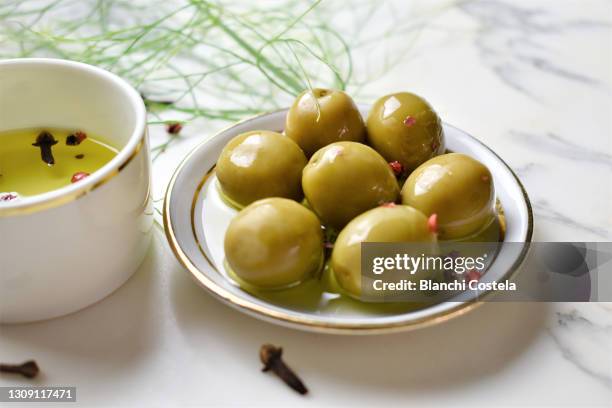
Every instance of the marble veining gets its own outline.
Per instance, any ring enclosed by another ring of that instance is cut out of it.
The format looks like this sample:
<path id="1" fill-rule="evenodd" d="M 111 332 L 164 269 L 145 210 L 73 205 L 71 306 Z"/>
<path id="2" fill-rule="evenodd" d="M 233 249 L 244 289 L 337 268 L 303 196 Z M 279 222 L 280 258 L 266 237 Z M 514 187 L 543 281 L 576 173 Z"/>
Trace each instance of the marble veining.
<path id="1" fill-rule="evenodd" d="M 547 155 L 553 155 L 570 160 L 582 162 L 586 164 L 598 164 L 607 167 L 612 171 L 612 155 L 607 152 L 590 149 L 578 143 L 571 142 L 554 133 L 549 133 L 541 135 L 512 130 L 509 133 L 515 142 L 529 145 L 529 147 Z"/>
<path id="2" fill-rule="evenodd" d="M 532 207 L 539 218 L 547 219 L 570 227 L 573 229 L 581 230 L 595 235 L 602 239 L 609 240 L 611 236 L 611 231 L 602 227 L 590 226 L 556 210 L 547 200 L 539 200 L 537 201 L 532 201 Z M 572 242 L 571 238 L 567 237 L 567 241 Z"/>
<path id="3" fill-rule="evenodd" d="M 548 1 L 498 1 L 478 0 L 460 5 L 460 9 L 476 21 L 478 34 L 472 39 L 482 64 L 493 72 L 505 86 L 517 92 L 541 119 L 531 122 L 522 121 L 505 129 L 504 133 L 522 156 L 514 154 L 510 161 L 517 164 L 514 169 L 527 187 L 531 196 L 536 226 L 545 220 L 547 226 L 555 224 L 598 240 L 612 240 L 611 200 L 612 158 L 610 140 L 612 106 L 610 101 L 611 75 L 586 69 L 581 57 L 572 54 L 571 47 L 588 47 L 588 42 L 595 38 L 607 38 L 608 49 L 592 50 L 603 54 L 610 70 L 610 41 L 612 30 L 609 6 L 606 13 L 583 15 L 561 10 Z M 546 330 L 552 344 L 567 362 L 586 376 L 608 388 L 612 388 L 612 305 L 604 303 L 568 303 L 556 305 Z M 589 202 L 607 201 L 607 212 L 596 217 Z M 547 233 L 559 240 L 573 241 L 573 235 Z M 604 3 L 582 2 L 583 7 Z M 512 115 L 528 110 L 519 108 Z M 577 110 L 565 109 L 574 105 Z M 573 7 L 581 7 L 575 1 Z"/>
<path id="4" fill-rule="evenodd" d="M 518 177 L 521 178 L 525 177 L 542 168 L 540 164 L 532 162 L 528 162 L 523 165 L 514 167 L 513 170 Z"/>
<path id="5" fill-rule="evenodd" d="M 597 18 L 580 18 L 568 16 L 561 16 L 553 3 L 542 1 L 527 2 L 486 0 L 464 2 L 459 7 L 467 14 L 478 21 L 478 34 L 475 44 L 484 62 L 510 87 L 539 101 L 543 101 L 543 91 L 534 85 L 541 77 L 552 75 L 568 81 L 575 81 L 595 88 L 606 93 L 610 92 L 609 84 L 602 83 L 599 79 L 573 68 L 561 58 L 556 45 L 562 41 L 563 35 L 577 31 L 586 31 L 600 35 L 610 35 L 612 24 L 608 21 Z"/>
<path id="6" fill-rule="evenodd" d="M 149 260 L 125 287 L 94 307 L 58 320 L 29 325 L 0 328 L 0 359 L 40 358 L 49 368 L 50 381 L 69 384 L 80 381 L 82 394 L 93 405 L 107 405 L 111 386 L 123 391 L 122 397 L 143 404 L 143 394 L 131 385 L 137 384 L 165 407 L 177 394 L 184 404 L 217 403 L 236 388 L 231 378 L 246 378 L 244 385 L 263 405 L 319 404 L 334 405 L 492 406 L 492 400 L 507 406 L 610 405 L 612 398 L 612 303 L 488 304 L 465 316 L 423 331 L 372 338 L 351 338 L 305 334 L 264 324 L 219 304 L 191 282 L 178 265 L 160 232 Z M 392 17 L 377 14 L 383 2 L 354 1 L 354 7 L 372 8 L 372 19 L 357 31 L 379 28 L 393 22 L 409 21 L 417 6 L 440 9 L 416 20 L 419 32 L 383 46 L 403 56 L 396 69 L 377 82 L 365 83 L 363 93 L 378 96 L 405 88 L 427 96 L 445 118 L 494 148 L 515 170 L 531 196 L 535 222 L 534 240 L 573 241 L 577 239 L 608 242 L 612 237 L 612 0 L 391 0 Z M 298 400 L 258 372 L 254 339 L 280 343 L 313 386 L 312 400 Z M 178 163 L 198 141 L 215 133 L 215 124 L 187 124 L 178 143 L 170 145 L 154 164 L 156 208 L 161 210 L 165 188 Z M 356 74 L 367 71 L 373 57 L 357 49 L 354 56 Z M 150 126 L 153 142 L 168 138 L 162 126 Z M 87 382 L 73 376 L 85 363 L 89 368 Z M 337 21 L 346 33 L 356 33 L 354 22 Z M 234 397 L 245 405 L 253 404 L 251 393 Z M 364 361 L 375 368 L 369 373 L 360 369 Z M 426 355 L 418 368 L 412 369 L 421 354 Z M 450 343 L 457 336 L 465 342 L 458 345 Z M 414 43 L 414 48 L 409 54 L 405 43 Z M 475 352 L 470 348 L 475 341 L 481 347 Z M 449 34 L 439 40 L 439 30 Z"/>
<path id="7" fill-rule="evenodd" d="M 590 309 L 596 309 L 595 313 L 591 310 L 590 315 L 583 312 L 584 304 L 578 303 L 574 305 L 568 303 L 562 306 L 555 313 L 555 320 L 550 324 L 548 332 L 564 358 L 587 375 L 600 382 L 608 388 L 612 388 L 612 343 L 610 339 L 612 335 L 612 310 L 609 305 L 602 304 L 598 305 L 589 305 Z"/>

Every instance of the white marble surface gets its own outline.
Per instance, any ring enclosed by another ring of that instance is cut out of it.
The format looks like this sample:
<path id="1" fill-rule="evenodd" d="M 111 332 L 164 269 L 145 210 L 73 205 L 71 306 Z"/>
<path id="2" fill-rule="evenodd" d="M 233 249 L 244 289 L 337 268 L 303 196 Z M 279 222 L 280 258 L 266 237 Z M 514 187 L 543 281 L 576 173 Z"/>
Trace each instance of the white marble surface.
<path id="1" fill-rule="evenodd" d="M 107 299 L 83 311 L 59 319 L 27 325 L 0 326 L 0 361 L 36 358 L 44 372 L 35 385 L 77 385 L 79 403 L 85 406 L 263 405 L 456 406 L 612 406 L 612 306 L 608 304 L 485 304 L 471 313 L 438 326 L 401 334 L 366 337 L 315 335 L 277 327 L 243 315 L 217 302 L 194 284 L 174 258 L 160 229 L 147 261 L 127 284 Z M 426 96 L 445 120 L 475 135 L 499 153 L 519 174 L 533 200 L 536 241 L 610 241 L 612 234 L 612 2 L 604 0 L 483 0 L 462 2 L 427 19 L 410 49 L 405 47 L 409 36 L 391 39 L 385 46 L 406 54 L 392 70 L 360 91 L 361 103 L 393 90 L 407 89 Z M 308 397 L 299 397 L 273 377 L 259 372 L 258 346 L 265 341 L 284 346 L 287 360 L 302 376 L 312 391 Z M 156 194 L 159 199 L 176 164 L 193 145 L 214 133 L 214 125 L 186 126 L 184 141 L 177 143 L 155 163 Z M 0 386 L 31 384 L 17 378 L 1 376 Z M 154 128 L 153 140 L 163 140 L 163 131 Z M 396 7 L 400 14 L 407 2 L 397 2 Z"/>

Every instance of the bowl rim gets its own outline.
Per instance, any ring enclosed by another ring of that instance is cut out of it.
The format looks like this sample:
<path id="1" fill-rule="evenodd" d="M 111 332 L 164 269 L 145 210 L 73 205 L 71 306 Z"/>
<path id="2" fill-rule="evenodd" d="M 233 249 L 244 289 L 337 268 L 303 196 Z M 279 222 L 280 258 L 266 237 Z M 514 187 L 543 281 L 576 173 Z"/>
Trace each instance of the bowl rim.
<path id="1" fill-rule="evenodd" d="M 12 59 L 0 60 L 0 69 L 9 66 L 30 65 L 60 67 L 67 70 L 85 71 L 111 84 L 121 90 L 135 112 L 135 124 L 127 143 L 121 148 L 115 157 L 80 183 L 72 184 L 43 193 L 4 203 L 0 207 L 0 218 L 10 216 L 29 214 L 57 207 L 72 202 L 87 194 L 106 183 L 120 173 L 145 146 L 147 130 L 146 125 L 146 109 L 141 96 L 133 87 L 120 77 L 102 68 L 76 61 L 52 58 L 18 58 Z"/>
<path id="2" fill-rule="evenodd" d="M 257 119 L 266 116 L 286 112 L 289 108 L 282 108 L 251 116 L 222 128 L 212 136 L 197 144 L 181 161 L 175 170 L 167 187 L 163 205 L 163 217 L 164 231 L 168 242 L 177 259 L 187 270 L 192 278 L 198 284 L 224 303 L 250 315 L 272 323 L 279 323 L 296 329 L 335 334 L 374 334 L 398 332 L 430 326 L 446 321 L 470 311 L 483 303 L 482 299 L 494 294 L 492 290 L 483 294 L 477 299 L 457 303 L 454 307 L 421 318 L 408 321 L 387 322 L 383 325 L 374 323 L 324 322 L 302 316 L 293 316 L 275 311 L 257 304 L 247 299 L 237 296 L 213 281 L 200 271 L 183 250 L 178 241 L 171 218 L 170 204 L 177 178 L 185 166 L 200 148 L 234 127 Z M 524 246 L 520 254 L 507 273 L 508 277 L 515 273 L 526 258 L 533 235 L 533 215 L 531 203 L 526 190 L 515 172 L 498 154 L 472 135 L 456 127 L 445 122 L 444 125 L 451 127 L 465 134 L 488 150 L 504 165 L 514 178 L 522 193 L 527 210 L 528 222 Z"/>

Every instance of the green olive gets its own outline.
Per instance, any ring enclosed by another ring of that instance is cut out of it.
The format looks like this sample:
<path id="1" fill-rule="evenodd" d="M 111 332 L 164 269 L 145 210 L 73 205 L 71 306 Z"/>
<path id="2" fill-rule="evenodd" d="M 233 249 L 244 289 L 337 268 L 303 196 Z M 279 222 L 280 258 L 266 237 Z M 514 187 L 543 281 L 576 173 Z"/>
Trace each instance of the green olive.
<path id="1" fill-rule="evenodd" d="M 334 142 L 345 141 L 363 142 L 365 138 L 365 128 L 363 120 L 357 107 L 349 95 L 339 90 L 317 89 L 310 91 L 305 91 L 298 96 L 287 114 L 286 121 L 285 134 L 296 142 L 309 157 L 321 148 Z"/>
<path id="2" fill-rule="evenodd" d="M 269 131 L 251 131 L 240 135 L 229 141 L 222 151 L 217 163 L 217 175 L 224 198 L 237 207 L 240 208 L 260 199 L 271 197 L 282 197 L 300 201 L 303 196 L 301 185 L 301 175 L 307 160 L 300 148 L 290 139 L 278 133 Z"/>
<path id="3" fill-rule="evenodd" d="M 441 120 L 428 102 L 413 93 L 403 92 L 385 96 L 377 100 L 370 111 L 367 119 L 368 139 L 369 144 L 383 156 L 388 162 L 399 161 L 408 173 L 429 159 L 445 151 L 445 140 Z"/>
<path id="4" fill-rule="evenodd" d="M 399 194 L 399 187 L 396 179 L 387 162 L 375 151 L 366 145 L 354 142 L 337 142 L 322 148 L 313 155 L 303 172 L 302 183 L 305 195 L 311 207 L 320 218 L 324 224 L 336 228 L 341 228 L 358 215 L 381 204 L 396 201 Z"/>
<path id="5" fill-rule="evenodd" d="M 257 201 L 243 209 L 231 222 L 225 235 L 224 248 L 227 262 L 232 271 L 244 282 L 262 289 L 283 288 L 300 282 L 318 272 L 322 266 L 324 253 L 322 228 L 314 213 L 292 200 L 281 198 L 270 198 Z"/>
<path id="6" fill-rule="evenodd" d="M 331 267 L 338 283 L 349 295 L 358 298 L 361 293 L 361 242 L 415 242 L 436 243 L 436 235 L 429 230 L 427 217 L 419 211 L 411 207 L 403 205 L 391 205 L 376 208 L 362 214 L 351 221 L 340 233 L 334 245 L 331 260 Z"/>
<path id="7" fill-rule="evenodd" d="M 495 214 L 494 204 L 495 194 L 492 176 L 488 168 L 476 160 L 466 155 L 457 153 L 451 153 L 438 156 L 421 165 L 407 179 L 402 189 L 402 203 L 417 208 L 428 216 L 436 213 L 439 235 L 441 239 L 456 239 L 466 237 L 476 233 L 487 226 L 494 220 Z"/>

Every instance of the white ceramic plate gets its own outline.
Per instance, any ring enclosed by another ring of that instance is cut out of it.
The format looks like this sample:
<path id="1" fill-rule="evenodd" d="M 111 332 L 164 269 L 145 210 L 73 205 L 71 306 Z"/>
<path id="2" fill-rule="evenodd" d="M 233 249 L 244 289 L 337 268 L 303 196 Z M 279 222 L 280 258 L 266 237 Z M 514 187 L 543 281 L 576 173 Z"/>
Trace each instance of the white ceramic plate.
<path id="1" fill-rule="evenodd" d="M 465 313 L 480 303 L 468 294 L 462 294 L 449 301 L 419 310 L 373 312 L 365 308 L 354 307 L 332 299 L 319 307 L 302 307 L 258 298 L 243 290 L 225 273 L 223 243 L 226 229 L 231 219 L 237 212 L 223 203 L 217 191 L 214 167 L 221 150 L 230 139 L 241 133 L 252 130 L 268 130 L 279 131 L 283 129 L 287 110 L 281 110 L 245 120 L 219 133 L 211 139 L 197 146 L 181 163 L 169 184 L 164 206 L 164 221 L 166 233 L 170 244 L 177 257 L 199 284 L 221 300 L 241 311 L 271 322 L 299 329 L 324 332 L 361 334 L 404 330 L 444 321 L 456 315 Z M 530 242 L 532 234 L 532 214 L 528 197 L 518 178 L 496 153 L 473 137 L 458 129 L 444 124 L 447 149 L 467 154 L 484 163 L 493 174 L 497 197 L 503 207 L 506 223 L 504 242 Z M 483 281 L 502 281 L 516 271 L 526 254 L 526 246 L 503 246 L 495 261 L 483 277 Z M 367 107 L 360 107 L 363 115 L 367 115 Z"/>

